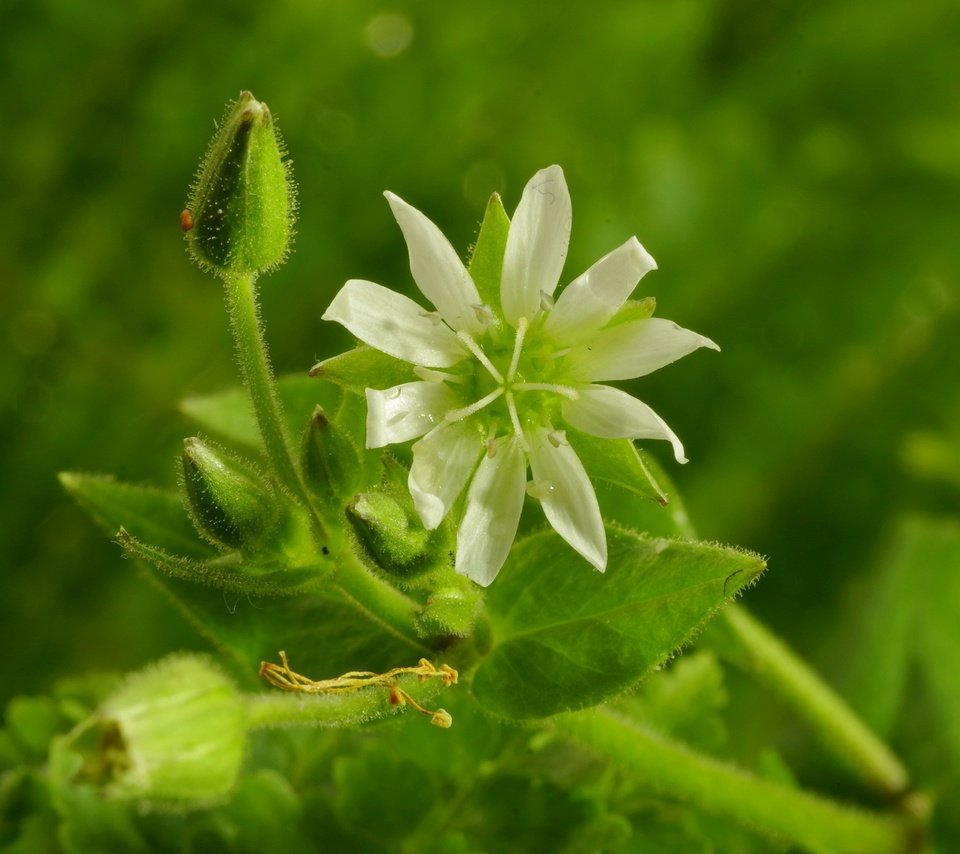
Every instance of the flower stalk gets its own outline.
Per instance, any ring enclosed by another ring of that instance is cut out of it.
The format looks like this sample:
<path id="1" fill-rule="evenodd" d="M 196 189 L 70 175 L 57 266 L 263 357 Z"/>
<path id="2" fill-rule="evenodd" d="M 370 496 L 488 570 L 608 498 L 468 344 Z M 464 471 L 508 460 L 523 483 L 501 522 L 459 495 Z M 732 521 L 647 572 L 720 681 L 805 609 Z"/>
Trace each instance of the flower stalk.
<path id="1" fill-rule="evenodd" d="M 837 694 L 805 663 L 746 609 L 732 602 L 723 612 L 722 618 L 739 648 L 738 663 L 771 687 L 801 713 L 816 732 L 826 747 L 864 782 L 883 796 L 895 802 L 902 801 L 909 791 L 909 776 L 907 770 L 887 745 L 878 738 L 841 697 Z"/>
<path id="2" fill-rule="evenodd" d="M 911 820 L 900 816 L 886 816 L 840 805 L 826 799 L 751 775 L 733 766 L 699 754 L 646 728 L 624 721 L 610 711 L 565 713 L 553 719 L 558 730 L 588 748 L 617 763 L 658 793 L 691 804 L 708 812 L 733 819 L 746 826 L 809 851 L 836 854 L 906 854 L 917 849 L 920 831 Z"/>

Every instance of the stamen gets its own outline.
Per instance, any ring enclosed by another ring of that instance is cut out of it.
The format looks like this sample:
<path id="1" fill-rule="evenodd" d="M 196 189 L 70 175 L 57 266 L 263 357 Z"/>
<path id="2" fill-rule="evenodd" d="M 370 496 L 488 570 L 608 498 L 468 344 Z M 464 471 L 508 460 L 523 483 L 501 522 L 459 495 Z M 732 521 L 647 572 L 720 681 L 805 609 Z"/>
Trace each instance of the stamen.
<path id="1" fill-rule="evenodd" d="M 526 486 L 526 494 L 533 498 L 541 501 L 550 496 L 556 489 L 556 485 L 550 481 L 529 481 Z"/>
<path id="2" fill-rule="evenodd" d="M 553 361 L 557 360 L 567 355 L 572 351 L 573 347 L 568 347 L 559 350 L 553 353 L 548 358 Z"/>
<path id="3" fill-rule="evenodd" d="M 524 452 L 527 453 L 529 450 L 519 419 L 513 396 L 511 392 L 506 392 L 506 398 L 507 406 L 511 421 L 515 434 L 519 441 Z"/>
<path id="4" fill-rule="evenodd" d="M 567 398 L 571 400 L 577 400 L 579 397 L 579 392 L 572 387 L 555 384 L 543 383 L 522 383 L 511 386 L 515 391 L 533 391 L 550 392 Z"/>
<path id="5" fill-rule="evenodd" d="M 480 362 L 488 371 L 497 383 L 502 385 L 504 381 L 503 377 L 479 346 L 466 331 L 462 330 L 457 333 L 460 339 Z"/>
<path id="6" fill-rule="evenodd" d="M 525 317 L 521 317 L 518 321 L 517 331 L 515 341 L 514 349 L 506 381 L 511 382 L 515 376 L 518 367 L 520 355 L 528 326 L 528 322 Z"/>
<path id="7" fill-rule="evenodd" d="M 565 430 L 557 430 L 555 429 L 550 431 L 547 435 L 548 440 L 553 447 L 558 448 L 562 445 L 566 445 L 569 444 L 567 440 Z"/>
<path id="8" fill-rule="evenodd" d="M 478 321 L 485 326 L 490 324 L 494 321 L 495 316 L 490 306 L 486 304 L 475 304 L 470 307 L 473 309 Z"/>
<path id="9" fill-rule="evenodd" d="M 447 412 L 444 418 L 445 422 L 453 422 L 460 421 L 472 415 L 486 407 L 504 393 L 503 386 L 491 392 L 479 400 L 468 406 Z"/>
<path id="10" fill-rule="evenodd" d="M 540 293 L 540 307 L 542 311 L 547 312 L 552 310 L 555 305 L 555 301 L 553 297 L 545 291 L 541 290 Z"/>
<path id="11" fill-rule="evenodd" d="M 434 326 L 439 326 L 443 321 L 442 317 L 438 311 L 429 312 L 425 310 L 421 310 L 419 313 L 421 317 L 428 318 L 430 319 Z"/>
<path id="12" fill-rule="evenodd" d="M 497 451 L 496 438 L 496 432 L 495 427 L 491 426 L 486 442 L 486 454 L 488 458 L 493 459 L 496 455 Z"/>
<path id="13" fill-rule="evenodd" d="M 447 380 L 451 376 L 443 372 L 421 366 L 414 366 L 414 373 L 421 379 L 427 382 L 439 384 Z"/>

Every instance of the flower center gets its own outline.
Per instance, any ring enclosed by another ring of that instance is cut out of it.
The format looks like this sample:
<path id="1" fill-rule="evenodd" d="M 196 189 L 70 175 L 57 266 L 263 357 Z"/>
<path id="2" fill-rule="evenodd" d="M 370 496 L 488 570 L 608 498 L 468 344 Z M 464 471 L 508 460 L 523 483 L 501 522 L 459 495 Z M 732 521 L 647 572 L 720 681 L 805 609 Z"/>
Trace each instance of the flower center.
<path id="1" fill-rule="evenodd" d="M 555 394 L 570 399 L 577 399 L 578 393 L 574 387 L 544 382 L 517 381 L 521 358 L 529 327 L 529 321 L 522 317 L 518 322 L 509 362 L 505 372 L 501 371 L 487 355 L 479 344 L 465 331 L 458 332 L 458 337 L 480 363 L 494 383 L 494 388 L 470 405 L 446 412 L 445 420 L 449 422 L 460 421 L 484 409 L 503 396 L 509 419 L 515 435 L 526 445 L 515 398 L 516 393 L 543 392 Z"/>

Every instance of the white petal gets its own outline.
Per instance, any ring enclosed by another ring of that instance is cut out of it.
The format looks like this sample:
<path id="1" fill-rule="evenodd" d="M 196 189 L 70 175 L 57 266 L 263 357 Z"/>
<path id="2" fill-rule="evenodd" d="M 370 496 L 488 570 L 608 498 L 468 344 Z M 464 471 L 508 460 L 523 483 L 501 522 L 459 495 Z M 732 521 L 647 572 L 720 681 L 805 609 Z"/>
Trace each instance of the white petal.
<path id="1" fill-rule="evenodd" d="M 437 226 L 421 212 L 388 191 L 385 196 L 402 231 L 408 248 L 411 272 L 420 290 L 452 328 L 478 334 L 483 330 L 475 308 L 482 302 L 476 287 L 465 266 L 450 243 Z"/>
<path id="2" fill-rule="evenodd" d="M 622 306 L 645 274 L 656 268 L 656 263 L 636 238 L 632 237 L 626 243 L 604 256 L 563 290 L 545 323 L 545 332 L 560 343 L 575 343 L 587 334 L 603 327 Z"/>
<path id="3" fill-rule="evenodd" d="M 476 465 L 484 444 L 474 425 L 462 422 L 441 424 L 413 445 L 413 459 L 408 478 L 408 486 L 416 508 L 425 528 L 430 531 L 436 529 L 445 517 L 460 494 Z"/>
<path id="4" fill-rule="evenodd" d="M 540 500 L 547 519 L 560 536 L 597 569 L 604 572 L 607 559 L 607 542 L 595 492 L 582 464 L 573 449 L 564 442 L 555 447 L 549 439 L 550 430 L 539 428 L 530 435 L 529 456 L 533 479 L 543 496 Z"/>
<path id="5" fill-rule="evenodd" d="M 509 229 L 503 264 L 501 290 L 501 303 L 505 319 L 515 328 L 520 317 L 532 319 L 540 309 L 542 291 L 551 296 L 555 290 L 566 258 L 572 219 L 571 202 L 562 169 L 555 165 L 540 171 L 527 183 Z"/>
<path id="6" fill-rule="evenodd" d="M 365 343 L 381 351 L 413 364 L 434 367 L 449 367 L 461 360 L 467 355 L 455 333 L 441 322 L 439 317 L 426 311 L 408 297 L 371 282 L 362 280 L 350 280 L 340 290 L 322 317 L 339 323 Z"/>
<path id="7" fill-rule="evenodd" d="M 624 391 L 603 385 L 596 385 L 580 390 L 577 400 L 564 400 L 562 406 L 563 417 L 572 426 L 578 430 L 601 438 L 660 439 L 671 442 L 677 463 L 686 463 L 683 446 L 678 437 L 660 417 L 647 405 Z"/>
<path id="8" fill-rule="evenodd" d="M 446 412 L 456 407 L 458 401 L 454 393 L 444 384 L 425 382 L 411 382 L 383 390 L 366 389 L 367 412 L 366 431 L 366 448 L 376 448 L 391 444 L 401 443 L 423 435 L 441 423 Z"/>
<path id="9" fill-rule="evenodd" d="M 469 488 L 466 509 L 457 537 L 456 571 L 483 586 L 488 586 L 494 579 L 506 560 L 515 537 L 525 496 L 526 462 L 523 451 L 517 438 L 512 436 L 497 441 L 495 455 L 483 457 Z"/>
<path id="10" fill-rule="evenodd" d="M 620 324 L 601 330 L 587 342 L 574 348 L 568 356 L 571 376 L 577 379 L 590 381 L 619 380 L 643 376 L 675 361 L 701 347 L 720 349 L 712 340 L 679 326 L 671 321 L 660 318 L 649 318 Z"/>

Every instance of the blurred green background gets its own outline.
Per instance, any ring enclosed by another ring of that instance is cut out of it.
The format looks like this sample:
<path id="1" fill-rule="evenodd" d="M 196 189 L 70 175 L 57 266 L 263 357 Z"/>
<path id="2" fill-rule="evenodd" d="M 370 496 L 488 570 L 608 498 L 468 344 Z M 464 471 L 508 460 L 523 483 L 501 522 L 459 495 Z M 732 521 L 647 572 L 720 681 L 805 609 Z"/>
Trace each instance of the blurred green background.
<path id="1" fill-rule="evenodd" d="M 235 383 L 220 286 L 187 262 L 177 221 L 194 170 L 228 99 L 247 87 L 273 108 L 288 143 L 300 189 L 301 216 L 295 255 L 262 284 L 263 310 L 276 368 L 298 373 L 350 344 L 342 329 L 319 319 L 334 292 L 350 276 L 410 287 L 404 243 L 380 193 L 389 188 L 432 216 L 459 249 L 472 243 L 487 195 L 500 190 L 511 212 L 529 175 L 554 161 L 564 167 L 574 201 L 574 228 L 565 281 L 635 233 L 661 265 L 639 290 L 658 297 L 658 313 L 719 341 L 723 354 L 699 353 L 634 386 L 683 438 L 692 463 L 682 469 L 653 447 L 674 474 L 702 537 L 749 547 L 770 556 L 770 572 L 746 598 L 751 607 L 839 680 L 847 664 L 842 640 L 868 590 L 894 520 L 906 511 L 955 514 L 960 484 L 960 349 L 957 344 L 960 291 L 960 10 L 954 0 L 806 3 L 699 0 L 544 4 L 541 11 L 512 2 L 461 3 L 184 0 L 7 0 L 0 7 L 0 78 L 3 112 L 0 152 L 0 447 L 2 471 L 0 610 L 3 697 L 43 690 L 58 676 L 104 668 L 128 669 L 173 648 L 204 647 L 171 606 L 64 495 L 55 478 L 60 469 L 111 472 L 124 479 L 174 485 L 179 441 L 193 430 L 177 412 L 178 399 Z"/>

